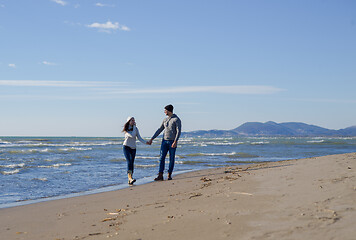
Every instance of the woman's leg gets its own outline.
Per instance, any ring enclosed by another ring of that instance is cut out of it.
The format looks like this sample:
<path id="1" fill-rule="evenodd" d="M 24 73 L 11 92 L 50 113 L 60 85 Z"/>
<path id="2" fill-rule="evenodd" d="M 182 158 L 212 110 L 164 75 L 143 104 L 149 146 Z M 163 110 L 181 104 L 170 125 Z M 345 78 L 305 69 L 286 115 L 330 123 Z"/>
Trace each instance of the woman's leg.
<path id="1" fill-rule="evenodd" d="M 127 173 L 132 173 L 132 170 L 131 165 L 132 167 L 131 160 L 131 155 L 130 148 L 126 146 L 123 146 L 123 150 L 125 158 L 127 162 Z"/>
<path id="2" fill-rule="evenodd" d="M 135 182 L 136 180 L 132 178 L 132 176 L 134 169 L 134 161 L 136 153 L 136 149 L 131 149 L 130 147 L 124 146 L 124 154 L 127 161 L 127 169 L 129 184 L 131 184 Z"/>

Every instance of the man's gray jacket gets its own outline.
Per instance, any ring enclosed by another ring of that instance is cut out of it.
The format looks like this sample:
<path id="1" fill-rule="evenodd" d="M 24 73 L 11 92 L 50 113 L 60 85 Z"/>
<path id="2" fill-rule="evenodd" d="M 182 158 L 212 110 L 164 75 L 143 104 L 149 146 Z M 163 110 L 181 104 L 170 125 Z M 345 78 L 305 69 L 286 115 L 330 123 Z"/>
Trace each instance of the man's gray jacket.
<path id="1" fill-rule="evenodd" d="M 181 134 L 181 121 L 177 115 L 174 114 L 170 117 L 168 117 L 164 119 L 160 127 L 159 128 L 155 133 L 152 138 L 153 139 L 155 139 L 164 129 L 163 139 L 166 140 L 171 140 L 178 141 L 179 138 Z"/>

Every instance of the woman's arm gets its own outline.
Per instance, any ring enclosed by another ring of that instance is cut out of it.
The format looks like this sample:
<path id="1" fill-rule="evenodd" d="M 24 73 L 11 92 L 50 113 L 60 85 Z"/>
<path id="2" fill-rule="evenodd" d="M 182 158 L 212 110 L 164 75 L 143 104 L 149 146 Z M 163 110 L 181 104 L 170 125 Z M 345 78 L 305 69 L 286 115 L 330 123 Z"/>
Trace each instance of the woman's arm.
<path id="1" fill-rule="evenodd" d="M 138 128 L 136 126 L 137 135 L 136 133 L 137 138 L 141 143 L 146 144 L 147 144 L 147 140 L 146 142 L 140 135 Z"/>

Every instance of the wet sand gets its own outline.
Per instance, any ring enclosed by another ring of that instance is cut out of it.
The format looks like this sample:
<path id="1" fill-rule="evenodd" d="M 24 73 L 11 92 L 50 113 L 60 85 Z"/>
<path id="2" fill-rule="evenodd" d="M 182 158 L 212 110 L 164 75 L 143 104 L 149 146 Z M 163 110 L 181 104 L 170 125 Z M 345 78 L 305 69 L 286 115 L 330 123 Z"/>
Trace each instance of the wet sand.
<path id="1" fill-rule="evenodd" d="M 230 167 L 192 172 L 175 176 L 172 181 L 155 182 L 115 191 L 33 204 L 4 209 L 0 209 L 0 223 L 1 239 L 9 240 L 14 239 L 50 240 L 65 239 L 123 239 L 128 240 L 173 239 L 205 239 L 309 239 L 318 240 L 335 239 L 350 240 L 356 237 L 356 153 L 352 153 L 305 159 L 293 160 L 236 167 Z"/>

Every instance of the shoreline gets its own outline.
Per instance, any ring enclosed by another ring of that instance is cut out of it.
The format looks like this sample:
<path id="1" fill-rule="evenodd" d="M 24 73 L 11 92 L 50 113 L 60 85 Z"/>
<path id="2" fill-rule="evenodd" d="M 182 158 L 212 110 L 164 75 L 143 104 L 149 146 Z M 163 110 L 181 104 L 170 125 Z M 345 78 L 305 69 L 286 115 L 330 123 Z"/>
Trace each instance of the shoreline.
<path id="1" fill-rule="evenodd" d="M 95 194 L 106 193 L 104 192 L 118 191 L 127 188 L 131 187 L 127 183 L 123 183 L 119 184 L 102 187 L 97 189 L 93 189 L 80 192 L 75 192 L 67 194 L 55 196 L 44 197 L 42 198 L 25 200 L 2 204 L 0 204 L 0 209 L 2 209 L 22 206 L 34 204 L 43 202 L 52 201 L 70 198 L 90 195 Z M 154 182 L 154 181 L 155 176 L 150 176 L 139 179 L 135 182 L 135 186 L 137 186 L 147 184 Z M 178 175 L 183 174 L 188 172 L 205 170 L 206 169 L 203 169 L 199 170 L 192 170 L 180 171 L 175 174 Z"/>
<path id="2" fill-rule="evenodd" d="M 356 153 L 351 153 L 257 164 L 209 169 L 174 175 L 172 181 L 154 182 L 113 191 L 43 202 L 20 206 L 0 209 L 0 230 L 4 239 L 130 239 L 185 239 L 264 239 L 352 239 L 356 234 L 354 223 L 356 215 Z"/>

